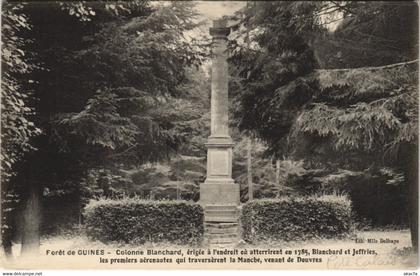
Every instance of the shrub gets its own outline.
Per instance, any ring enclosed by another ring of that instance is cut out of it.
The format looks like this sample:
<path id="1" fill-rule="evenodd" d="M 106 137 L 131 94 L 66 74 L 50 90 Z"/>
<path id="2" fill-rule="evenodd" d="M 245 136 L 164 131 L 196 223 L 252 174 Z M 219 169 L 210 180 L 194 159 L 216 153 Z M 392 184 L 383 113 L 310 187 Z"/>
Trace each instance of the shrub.
<path id="1" fill-rule="evenodd" d="M 315 238 L 332 238 L 345 236 L 349 232 L 351 225 L 351 202 L 344 196 L 324 195 L 319 197 L 285 197 L 277 199 L 251 201 L 243 206 L 240 219 L 241 219 L 243 239 L 248 242 L 252 242 L 260 240 L 305 240 Z"/>
<path id="2" fill-rule="evenodd" d="M 104 242 L 121 242 L 138 244 L 142 244 L 147 241 L 154 242 L 172 242 L 178 244 L 196 244 L 202 241 L 203 233 L 203 210 L 201 206 L 195 203 L 191 203 L 184 201 L 150 201 L 133 198 L 118 200 L 111 200 L 107 199 L 93 200 L 85 207 L 86 227 L 87 235 L 92 238 Z"/>

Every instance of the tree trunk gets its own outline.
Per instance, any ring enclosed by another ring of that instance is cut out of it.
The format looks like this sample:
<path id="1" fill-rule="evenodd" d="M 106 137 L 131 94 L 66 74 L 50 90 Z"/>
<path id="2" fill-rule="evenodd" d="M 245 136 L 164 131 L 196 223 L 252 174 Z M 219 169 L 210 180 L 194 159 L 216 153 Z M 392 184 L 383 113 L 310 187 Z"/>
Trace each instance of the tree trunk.
<path id="1" fill-rule="evenodd" d="M 34 254 L 39 254 L 40 238 L 40 189 L 39 185 L 35 183 L 31 183 L 28 188 L 29 190 L 29 194 L 23 210 L 23 221 L 22 244 L 21 255 Z"/>
<path id="2" fill-rule="evenodd" d="M 12 218 L 11 216 L 12 212 L 10 211 L 12 208 L 12 200 L 7 197 L 9 191 L 7 183 L 2 181 L 1 186 L 1 208 L 0 212 L 1 224 L 1 244 L 3 248 L 5 256 L 8 258 L 12 256 L 12 233 L 13 235 L 12 228 Z"/>
<path id="3" fill-rule="evenodd" d="M 280 160 L 278 159 L 276 159 L 276 168 L 275 172 L 276 172 L 275 178 L 276 184 L 277 184 L 279 189 L 278 190 L 278 191 L 277 197 L 280 197 L 281 190 L 280 175 Z"/>
<path id="4" fill-rule="evenodd" d="M 405 178 L 405 182 L 407 186 L 407 204 L 408 210 L 407 210 L 413 251 L 418 252 L 418 238 L 419 210 L 418 206 L 419 202 L 419 198 L 418 165 L 418 148 L 417 144 L 412 144 L 402 144 L 399 149 L 399 162 L 402 170 L 403 170 Z"/>
<path id="5" fill-rule="evenodd" d="M 253 200 L 253 192 L 252 173 L 252 142 L 251 138 L 248 138 L 247 141 L 247 175 L 248 189 L 248 193 L 249 201 Z"/>
<path id="6" fill-rule="evenodd" d="M 418 231 L 419 223 L 418 216 L 419 218 L 418 198 L 419 188 L 418 190 L 418 185 L 415 181 L 411 181 L 410 186 L 412 186 L 410 193 L 410 198 L 411 196 L 410 202 L 411 204 L 410 209 L 412 210 L 410 216 L 410 228 L 412 245 L 415 252 L 419 251 L 418 250 L 418 236 L 419 232 Z"/>
<path id="7" fill-rule="evenodd" d="M 179 182 L 177 182 L 176 191 L 176 199 L 178 200 L 182 199 L 180 197 L 180 186 Z"/>

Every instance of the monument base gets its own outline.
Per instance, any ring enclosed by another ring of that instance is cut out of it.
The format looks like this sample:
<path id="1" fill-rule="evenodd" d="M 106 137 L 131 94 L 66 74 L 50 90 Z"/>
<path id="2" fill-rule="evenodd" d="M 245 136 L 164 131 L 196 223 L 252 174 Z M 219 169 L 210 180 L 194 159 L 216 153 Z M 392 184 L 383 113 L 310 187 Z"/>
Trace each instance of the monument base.
<path id="1" fill-rule="evenodd" d="M 238 205 L 240 202 L 240 190 L 238 184 L 230 183 L 204 183 L 200 185 L 200 198 L 199 203 L 204 206 L 207 205 L 219 204 L 222 205 Z"/>

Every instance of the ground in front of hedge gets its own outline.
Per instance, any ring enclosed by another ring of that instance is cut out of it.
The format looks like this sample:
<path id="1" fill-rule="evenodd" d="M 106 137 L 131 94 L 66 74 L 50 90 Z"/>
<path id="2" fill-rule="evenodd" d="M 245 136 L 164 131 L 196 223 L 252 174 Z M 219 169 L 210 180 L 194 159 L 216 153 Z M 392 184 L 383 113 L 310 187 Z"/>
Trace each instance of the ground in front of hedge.
<path id="1" fill-rule="evenodd" d="M 410 252 L 410 236 L 409 229 L 404 230 L 368 231 L 359 231 L 354 234 L 359 238 L 366 240 L 371 238 L 380 239 L 398 240 L 397 244 L 389 243 L 365 244 L 355 243 L 354 237 L 340 240 L 324 239 L 308 242 L 263 242 L 256 244 L 240 244 L 237 250 L 268 249 L 296 250 L 305 249 L 309 250 L 316 249 L 322 250 L 335 249 L 348 249 L 355 250 L 366 249 L 375 250 L 378 255 L 364 255 L 340 257 L 334 256 L 324 256 L 322 263 L 305 262 L 295 263 L 281 263 L 271 264 L 266 262 L 262 264 L 250 263 L 237 263 L 218 266 L 222 268 L 239 268 L 243 269 L 250 268 L 303 269 L 376 269 L 380 268 L 393 269 L 407 269 L 416 266 L 417 257 Z M 75 236 L 52 236 L 42 239 L 41 243 L 40 256 L 35 258 L 18 257 L 16 253 L 20 251 L 20 245 L 15 245 L 13 249 L 16 256 L 14 261 L 5 267 L 50 269 L 67 268 L 105 269 L 112 268 L 120 269 L 159 268 L 163 269 L 186 268 L 214 268 L 218 264 L 175 264 L 136 264 L 118 263 L 113 265 L 100 263 L 98 256 L 76 256 L 72 257 L 62 256 L 46 256 L 46 250 L 62 250 L 66 252 L 70 250 L 104 250 L 107 258 L 124 258 L 130 256 L 116 256 L 116 250 L 161 249 L 181 249 L 184 253 L 191 248 L 164 243 L 147 243 L 141 246 L 136 245 L 106 244 L 96 241 L 92 241 L 82 234 Z"/>

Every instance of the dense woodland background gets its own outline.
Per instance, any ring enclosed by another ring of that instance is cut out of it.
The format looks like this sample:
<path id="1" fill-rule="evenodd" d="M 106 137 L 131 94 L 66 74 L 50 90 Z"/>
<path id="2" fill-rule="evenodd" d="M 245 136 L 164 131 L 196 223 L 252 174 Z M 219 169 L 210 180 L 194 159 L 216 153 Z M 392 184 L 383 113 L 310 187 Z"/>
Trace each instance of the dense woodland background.
<path id="1" fill-rule="evenodd" d="M 157 3 L 146 1 L 113 2 L 109 1 L 18 2 L 3 2 L 2 45 L 1 159 L 2 171 L 2 242 L 5 252 L 10 252 L 13 241 L 23 243 L 23 250 L 44 234 L 55 234 L 77 228 L 83 222 L 82 209 L 89 199 L 101 197 L 118 198 L 138 196 L 147 199 L 174 199 L 199 200 L 199 186 L 205 179 L 206 152 L 204 144 L 209 133 L 210 81 L 209 59 L 211 40 L 200 28 L 206 22 L 200 22 L 194 2 Z M 418 10 L 416 2 L 250 2 L 230 17 L 232 32 L 229 38 L 230 66 L 231 134 L 235 142 L 233 172 L 235 181 L 241 185 L 241 201 L 249 200 L 249 187 L 252 182 L 253 198 L 271 198 L 287 195 L 347 194 L 352 201 L 356 226 L 360 228 L 391 226 L 401 228 L 411 226 L 413 238 L 417 235 L 418 217 Z"/>

